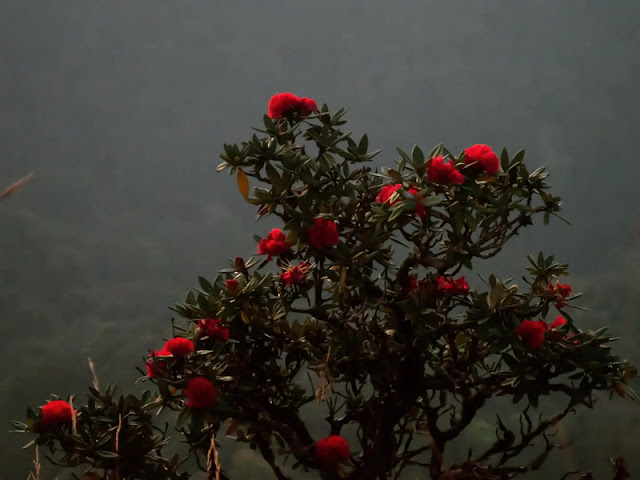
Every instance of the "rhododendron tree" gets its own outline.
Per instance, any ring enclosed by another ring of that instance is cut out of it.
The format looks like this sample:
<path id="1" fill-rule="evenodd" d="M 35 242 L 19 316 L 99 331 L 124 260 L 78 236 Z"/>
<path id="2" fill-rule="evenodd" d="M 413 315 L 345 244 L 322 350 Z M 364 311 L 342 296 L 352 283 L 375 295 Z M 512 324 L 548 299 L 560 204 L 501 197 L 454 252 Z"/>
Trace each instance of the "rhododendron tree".
<path id="1" fill-rule="evenodd" d="M 512 156 L 483 144 L 473 145 L 457 155 L 439 144 L 426 155 L 417 145 L 408 153 L 400 149 L 394 168 L 374 169 L 367 135 L 357 140 L 344 130 L 345 110 L 334 112 L 310 99 L 286 93 L 272 97 L 263 127 L 246 142 L 225 145 L 219 170 L 235 174 L 242 197 L 257 208 L 259 217 L 271 216 L 279 227 L 257 236 L 255 255 L 234 258 L 215 278 L 199 277 L 198 286 L 172 309 L 182 317 L 161 349 L 143 353 L 142 380 L 154 387 L 140 395 L 115 396 L 114 386 L 101 391 L 95 384 L 86 403 L 53 399 L 38 411 L 28 410 L 26 423 L 14 422 L 18 430 L 35 434 L 35 441 L 59 465 L 84 468 L 88 479 L 188 478 L 186 458 L 212 478 L 231 478 L 219 456 L 220 438 L 225 435 L 258 451 L 279 480 L 295 478 L 297 470 L 316 471 L 319 478 L 357 480 L 412 478 L 453 479 L 505 479 L 525 475 L 538 469 L 556 445 L 552 437 L 559 423 L 579 407 L 592 407 L 598 390 L 635 398 L 627 382 L 636 375 L 636 368 L 612 353 L 606 330 L 589 331 L 571 313 L 578 295 L 558 280 L 568 274 L 566 265 L 542 254 L 529 258 L 530 266 L 521 284 L 491 275 L 485 279 L 473 272 L 477 263 L 496 256 L 510 239 L 540 216 L 545 224 L 560 211 L 560 198 L 550 193 L 545 168 L 529 172 L 522 151 Z M 453 445 L 488 408 L 489 400 L 510 399 L 516 417 L 495 419 L 495 437 L 458 460 Z M 189 450 L 183 454 L 168 454 L 169 430 L 164 426 L 166 410 L 175 412 L 175 429 Z M 323 426 L 312 427 L 302 410 L 315 411 Z M 625 467 L 617 462 L 618 475 Z"/>

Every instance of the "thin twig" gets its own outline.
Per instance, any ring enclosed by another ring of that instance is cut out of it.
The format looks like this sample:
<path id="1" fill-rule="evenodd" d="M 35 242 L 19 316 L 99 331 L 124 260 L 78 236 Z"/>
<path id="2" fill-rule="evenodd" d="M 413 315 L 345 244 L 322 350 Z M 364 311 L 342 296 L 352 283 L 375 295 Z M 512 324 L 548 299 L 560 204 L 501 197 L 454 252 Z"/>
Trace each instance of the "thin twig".
<path id="1" fill-rule="evenodd" d="M 1 192 L 0 193 L 0 200 L 4 199 L 14 193 L 21 188 L 24 184 L 30 180 L 34 173 L 31 172 L 10 185 Z"/>

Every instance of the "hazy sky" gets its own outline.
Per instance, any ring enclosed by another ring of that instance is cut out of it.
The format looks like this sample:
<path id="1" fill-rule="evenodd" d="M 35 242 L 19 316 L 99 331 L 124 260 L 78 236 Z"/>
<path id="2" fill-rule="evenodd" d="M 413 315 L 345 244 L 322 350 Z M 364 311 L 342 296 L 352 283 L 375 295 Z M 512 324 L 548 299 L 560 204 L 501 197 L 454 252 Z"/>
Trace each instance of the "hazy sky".
<path id="1" fill-rule="evenodd" d="M 61 0 L 54 2 L 4 0 L 0 10 L 0 187 L 33 170 L 35 178 L 18 194 L 0 204 L 0 331 L 4 347 L 0 352 L 0 405 L 4 421 L 22 416 L 26 405 L 40 406 L 49 393 L 82 392 L 89 381 L 86 356 L 95 357 L 101 378 L 128 381 L 136 378 L 135 365 L 171 331 L 169 305 L 182 299 L 199 274 L 213 275 L 231 256 L 251 254 L 256 249 L 251 234 L 264 232 L 269 226 L 253 223 L 256 213 L 238 196 L 233 178 L 215 172 L 223 143 L 245 140 L 260 123 L 271 94 L 288 90 L 336 108 L 347 107 L 351 130 L 368 133 L 371 147 L 385 149 L 378 162 L 389 166 L 395 159 L 395 145 L 408 149 L 416 142 L 426 149 L 442 141 L 456 151 L 476 142 L 516 151 L 526 147 L 531 165 L 549 165 L 555 191 L 563 197 L 572 228 L 560 224 L 519 237 L 497 268 L 515 277 L 522 272 L 524 253 L 545 249 L 572 263 L 577 287 L 591 294 L 592 322 L 612 324 L 632 356 L 639 331 L 632 322 L 637 301 L 638 180 L 637 151 L 640 59 L 639 2 L 368 1 L 111 1 Z M 16 463 L 17 446 L 27 440 L 0 434 L 0 472 L 11 478 L 25 478 L 29 459 Z M 621 443 L 599 451 L 604 461 L 618 449 L 637 454 L 638 448 Z M 637 411 L 632 420 L 615 417 L 608 424 L 638 424 Z"/>

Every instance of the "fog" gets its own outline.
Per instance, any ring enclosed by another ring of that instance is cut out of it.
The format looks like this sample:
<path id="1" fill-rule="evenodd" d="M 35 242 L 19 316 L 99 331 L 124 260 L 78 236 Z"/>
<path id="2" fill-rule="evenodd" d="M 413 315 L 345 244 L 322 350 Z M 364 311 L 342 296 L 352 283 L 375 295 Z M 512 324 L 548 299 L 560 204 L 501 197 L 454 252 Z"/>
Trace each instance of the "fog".
<path id="1" fill-rule="evenodd" d="M 138 378 L 143 356 L 170 334 L 171 304 L 182 300 L 199 275 L 212 275 L 232 257 L 254 253 L 253 233 L 262 234 L 269 225 L 254 222 L 255 210 L 239 196 L 233 177 L 215 172 L 223 144 L 247 139 L 260 124 L 271 94 L 287 90 L 348 111 L 349 129 L 369 136 L 371 148 L 383 148 L 378 164 L 390 165 L 396 160 L 395 147 L 446 145 L 455 152 L 477 142 L 515 151 L 525 147 L 531 166 L 548 165 L 555 193 L 563 197 L 564 215 L 573 226 L 554 221 L 548 228 L 539 223 L 523 233 L 494 263 L 481 267 L 514 277 L 523 274 L 526 254 L 542 250 L 570 263 L 574 289 L 586 292 L 580 303 L 590 309 L 575 320 L 585 327 L 609 325 L 619 340 L 616 351 L 638 363 L 636 312 L 640 311 L 638 166 L 637 153 L 640 95 L 640 4 L 633 2 L 387 1 L 295 1 L 191 2 L 59 0 L 55 2 L 4 0 L 0 10 L 0 188 L 32 171 L 33 179 L 20 191 L 0 203 L 0 412 L 0 478 L 27 478 L 33 451 L 19 451 L 27 436 L 6 433 L 10 419 L 22 419 L 27 406 L 41 406 L 50 393 L 83 395 L 91 379 L 86 357 L 94 358 L 100 382 L 117 381 L 125 391 Z M 640 415 L 637 405 L 603 398 L 594 411 L 578 417 L 568 429 L 575 438 L 561 466 L 576 465 L 608 477 L 608 457 L 627 456 L 634 472 L 640 472 Z"/>

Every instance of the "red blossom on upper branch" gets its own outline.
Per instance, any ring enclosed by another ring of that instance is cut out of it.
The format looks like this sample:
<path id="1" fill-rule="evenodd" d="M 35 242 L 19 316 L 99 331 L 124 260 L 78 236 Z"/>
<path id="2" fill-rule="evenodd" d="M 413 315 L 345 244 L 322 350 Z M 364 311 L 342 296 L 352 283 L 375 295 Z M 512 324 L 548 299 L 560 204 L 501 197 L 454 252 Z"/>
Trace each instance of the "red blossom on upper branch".
<path id="1" fill-rule="evenodd" d="M 164 346 L 163 350 L 167 351 L 175 357 L 184 357 L 194 352 L 194 345 L 192 341 L 186 338 L 179 337 L 168 340 Z"/>
<path id="2" fill-rule="evenodd" d="M 266 238 L 260 240 L 258 246 L 258 254 L 267 254 L 269 260 L 274 256 L 282 254 L 290 250 L 292 246 L 291 244 L 286 242 L 286 235 L 279 229 L 273 228 Z"/>
<path id="3" fill-rule="evenodd" d="M 474 164 L 475 169 L 479 170 L 483 170 L 490 174 L 494 175 L 498 173 L 500 165 L 499 164 L 499 160 L 497 156 L 489 146 L 484 144 L 476 144 L 464 150 L 464 160 L 465 164 Z"/>
<path id="4" fill-rule="evenodd" d="M 400 199 L 389 201 L 390 197 L 397 191 L 402 188 L 402 184 L 396 183 L 398 184 L 391 184 L 383 186 L 377 196 L 376 201 L 379 203 L 387 203 L 391 206 L 396 204 Z M 420 199 L 418 195 L 419 191 L 417 187 L 410 187 L 407 191 L 415 197 L 417 201 L 416 204 L 416 213 L 420 218 L 424 218 L 426 215 L 426 210 L 424 206 L 419 201 Z"/>
<path id="5" fill-rule="evenodd" d="M 439 155 L 430 160 L 427 170 L 427 177 L 429 182 L 442 184 L 446 185 L 451 184 L 463 184 L 465 179 L 464 175 L 457 170 L 453 161 L 448 161 L 446 164 L 444 157 Z"/>

